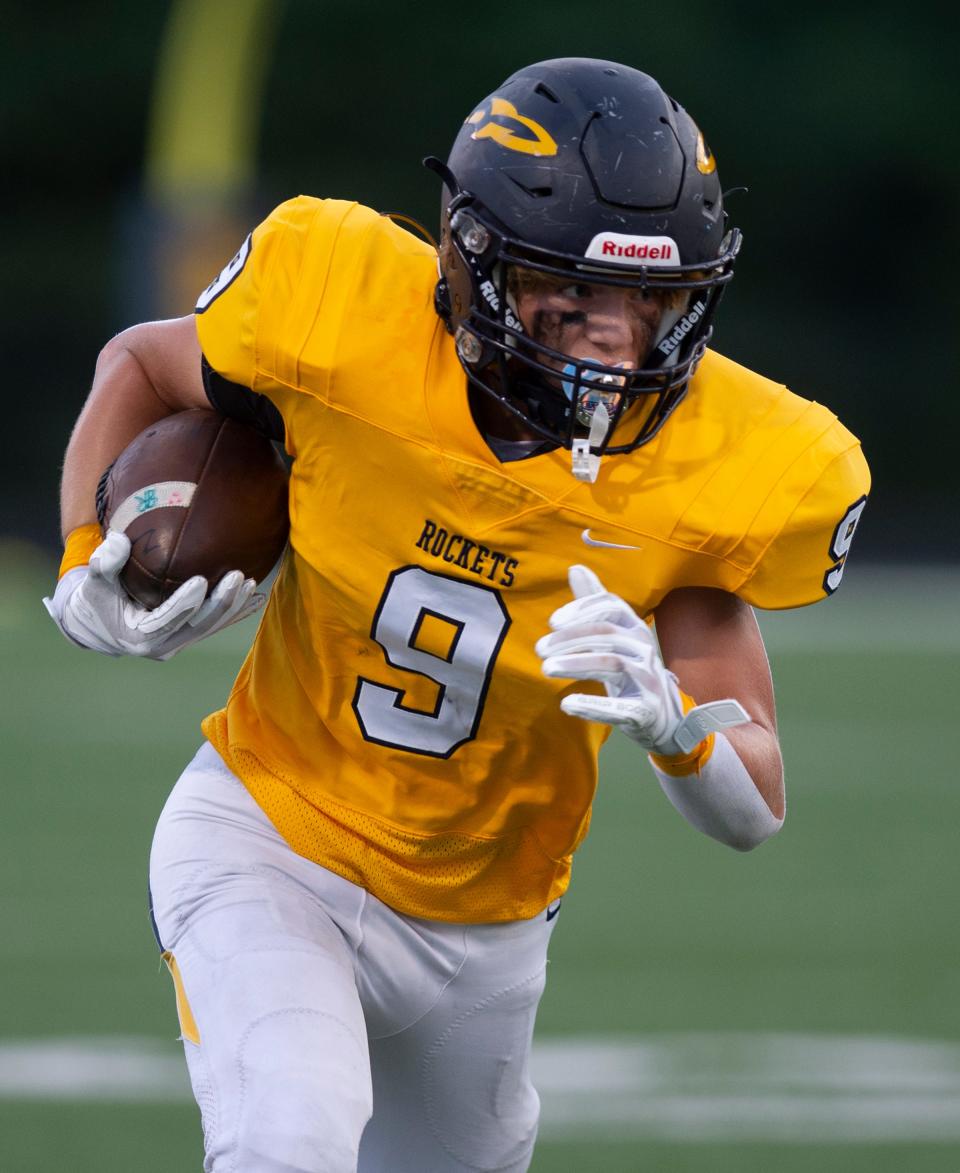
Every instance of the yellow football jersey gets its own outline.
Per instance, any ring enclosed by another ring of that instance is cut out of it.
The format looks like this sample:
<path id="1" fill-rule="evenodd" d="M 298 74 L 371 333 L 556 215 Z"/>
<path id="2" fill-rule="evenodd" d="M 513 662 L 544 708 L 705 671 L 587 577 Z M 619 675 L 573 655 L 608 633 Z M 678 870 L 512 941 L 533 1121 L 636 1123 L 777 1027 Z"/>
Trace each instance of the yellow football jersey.
<path id="1" fill-rule="evenodd" d="M 560 696 L 584 685 L 545 679 L 533 647 L 553 610 L 568 599 L 567 568 L 585 562 L 645 616 L 676 586 L 717 586 L 763 608 L 813 603 L 836 587 L 869 481 L 858 441 L 829 412 L 711 352 L 704 358 L 687 396 L 656 439 L 631 454 L 604 459 L 595 484 L 576 481 L 565 449 L 500 464 L 474 425 L 453 342 L 433 310 L 436 252 L 386 218 L 356 204 L 300 197 L 275 210 L 198 302 L 197 329 L 206 360 L 224 377 L 269 397 L 283 416 L 292 466 L 290 545 L 252 648 L 225 707 L 205 720 L 204 731 L 295 850 L 346 877 L 404 913 L 451 921 L 497 921 L 533 916 L 566 889 L 573 853 L 587 831 L 605 727 L 564 716 Z"/>

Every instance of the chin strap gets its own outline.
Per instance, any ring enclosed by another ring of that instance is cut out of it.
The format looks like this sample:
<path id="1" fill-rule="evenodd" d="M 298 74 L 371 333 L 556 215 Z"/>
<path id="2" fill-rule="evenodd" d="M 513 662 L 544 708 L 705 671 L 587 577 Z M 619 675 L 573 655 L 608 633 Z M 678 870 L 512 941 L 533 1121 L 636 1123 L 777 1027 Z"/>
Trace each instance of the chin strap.
<path id="1" fill-rule="evenodd" d="M 592 454 L 591 448 L 598 447 L 606 437 L 610 424 L 610 416 L 604 403 L 599 403 L 592 414 L 589 437 L 574 439 L 572 445 L 572 474 L 580 481 L 592 483 L 596 481 L 602 457 Z"/>

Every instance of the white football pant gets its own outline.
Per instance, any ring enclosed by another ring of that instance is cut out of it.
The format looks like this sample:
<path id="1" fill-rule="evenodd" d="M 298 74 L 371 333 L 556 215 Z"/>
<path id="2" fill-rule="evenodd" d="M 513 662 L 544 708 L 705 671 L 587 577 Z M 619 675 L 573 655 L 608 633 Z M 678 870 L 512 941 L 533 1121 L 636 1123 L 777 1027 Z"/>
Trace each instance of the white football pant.
<path id="1" fill-rule="evenodd" d="M 448 924 L 400 915 L 361 888 L 294 853 L 209 743 L 181 776 L 160 817 L 151 854 L 150 879 L 155 926 L 163 949 L 172 953 L 200 1044 L 183 1039 L 191 1081 L 202 1115 L 206 1173 L 473 1173 L 478 1170 L 523 1173 L 531 1159 L 540 1105 L 527 1070 L 535 1015 L 544 984 L 547 946 L 554 922 L 543 913 L 531 920 L 485 925 Z"/>

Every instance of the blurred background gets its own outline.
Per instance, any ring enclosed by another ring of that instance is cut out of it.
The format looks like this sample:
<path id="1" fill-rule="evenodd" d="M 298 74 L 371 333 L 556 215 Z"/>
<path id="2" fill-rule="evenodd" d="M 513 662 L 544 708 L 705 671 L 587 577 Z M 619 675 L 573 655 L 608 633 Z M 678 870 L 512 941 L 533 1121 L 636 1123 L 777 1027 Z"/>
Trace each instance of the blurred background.
<path id="1" fill-rule="evenodd" d="M 572 54 L 620 59 L 655 75 L 705 129 L 726 189 L 749 188 L 728 197 L 729 214 L 746 236 L 736 279 L 720 314 L 716 348 L 830 407 L 863 439 L 875 475 L 874 495 L 857 537 L 859 556 L 953 558 L 960 547 L 955 509 L 946 508 L 957 482 L 953 449 L 960 422 L 956 270 L 960 232 L 955 46 L 928 6 L 848 2 L 794 6 L 692 0 L 673 6 L 609 0 L 600 8 L 564 1 L 455 7 L 430 1 L 406 8 L 371 0 L 205 0 L 12 4 L 6 0 L 2 74 L 5 248 L 2 268 L 7 461 L 0 530 L 52 545 L 58 538 L 51 494 L 63 445 L 85 394 L 98 348 L 114 332 L 145 317 L 185 313 L 264 211 L 299 191 L 361 200 L 381 210 L 406 212 L 435 231 L 439 184 L 418 162 L 428 152 L 444 155 L 464 116 L 511 71 L 532 60 Z"/>
<path id="2" fill-rule="evenodd" d="M 960 968 L 955 923 L 960 812 L 950 747 L 960 684 L 957 326 L 960 176 L 955 44 L 929 6 L 844 2 L 795 6 L 691 0 L 679 5 L 553 3 L 397 6 L 371 0 L 91 0 L 6 3 L 0 75 L 4 172 L 3 361 L 6 377 L 0 521 L 3 815 L 0 828 L 0 1170 L 8 1171 L 200 1168 L 199 1125 L 184 1093 L 166 978 L 158 973 L 141 901 L 152 824 L 174 777 L 196 744 L 198 717 L 220 703 L 251 635 L 237 630 L 168 665 L 115 663 L 69 649 L 38 607 L 60 556 L 56 493 L 60 458 L 104 340 L 136 320 L 185 313 L 265 211 L 296 192 L 353 198 L 436 226 L 438 187 L 419 159 L 445 152 L 467 112 L 513 70 L 533 60 L 573 54 L 617 59 L 652 73 L 704 128 L 726 189 L 746 242 L 717 326 L 716 349 L 832 408 L 863 441 L 876 484 L 840 595 L 807 613 L 761 617 L 774 665 L 792 796 L 791 818 L 780 840 L 743 860 L 684 828 L 650 785 L 637 785 L 635 760 L 612 740 L 595 821 L 557 932 L 537 1060 L 545 1127 L 534 1170 L 953 1170 L 960 1167 Z"/>

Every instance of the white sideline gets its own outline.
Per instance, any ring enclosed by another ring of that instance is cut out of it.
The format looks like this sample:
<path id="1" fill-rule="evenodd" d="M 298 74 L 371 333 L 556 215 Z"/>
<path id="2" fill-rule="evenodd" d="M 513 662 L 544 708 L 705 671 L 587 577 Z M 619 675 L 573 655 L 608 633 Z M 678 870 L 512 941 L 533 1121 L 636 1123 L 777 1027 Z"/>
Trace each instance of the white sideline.
<path id="1" fill-rule="evenodd" d="M 667 1140 L 673 1142 L 775 1141 L 781 1143 L 960 1142 L 960 1043 L 951 1041 L 805 1034 L 689 1034 L 641 1037 L 575 1036 L 540 1040 L 535 1047 L 532 1072 L 542 1100 L 541 1136 L 545 1139 Z M 190 1098 L 178 1044 L 155 1039 L 104 1037 L 0 1041 L 0 1100 L 182 1102 Z"/>

